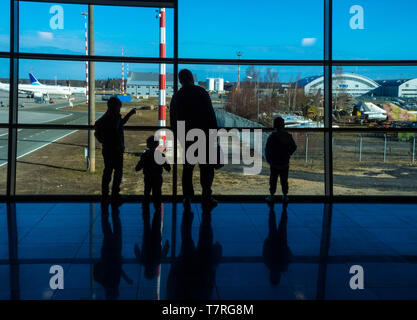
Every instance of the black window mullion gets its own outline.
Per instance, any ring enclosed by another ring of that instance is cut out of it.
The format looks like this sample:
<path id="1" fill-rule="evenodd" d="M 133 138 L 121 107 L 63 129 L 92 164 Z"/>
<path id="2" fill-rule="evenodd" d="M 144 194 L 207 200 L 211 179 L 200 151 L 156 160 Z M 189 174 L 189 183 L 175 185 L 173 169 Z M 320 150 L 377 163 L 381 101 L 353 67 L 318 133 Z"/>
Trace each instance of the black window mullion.
<path id="1" fill-rule="evenodd" d="M 14 127 L 18 120 L 18 80 L 19 74 L 18 70 L 19 62 L 17 56 L 19 50 L 19 1 L 11 0 L 10 3 L 10 52 L 9 97 L 9 117 L 8 140 L 8 156 L 7 179 L 7 196 L 14 196 L 16 191 L 16 169 L 17 147 L 17 128 Z"/>
<path id="2" fill-rule="evenodd" d="M 174 95 L 178 90 L 178 35 L 179 31 L 178 30 L 178 0 L 175 0 L 174 13 L 174 66 L 173 75 Z M 174 150 L 173 173 L 173 188 L 172 192 L 175 204 L 177 201 L 177 192 L 178 194 L 177 185 L 178 174 L 177 159 L 177 155 L 178 151 L 177 146 L 177 139 L 176 130 L 172 130 L 174 131 L 174 137 L 173 146 Z M 174 223 L 172 228 L 175 228 Z"/>
<path id="3" fill-rule="evenodd" d="M 325 188 L 325 196 L 331 199 L 333 195 L 333 165 L 332 142 L 332 64 L 332 0 L 324 0 L 324 19 L 325 17 L 324 26 L 324 125 L 327 130 L 324 135 L 324 156 Z"/>

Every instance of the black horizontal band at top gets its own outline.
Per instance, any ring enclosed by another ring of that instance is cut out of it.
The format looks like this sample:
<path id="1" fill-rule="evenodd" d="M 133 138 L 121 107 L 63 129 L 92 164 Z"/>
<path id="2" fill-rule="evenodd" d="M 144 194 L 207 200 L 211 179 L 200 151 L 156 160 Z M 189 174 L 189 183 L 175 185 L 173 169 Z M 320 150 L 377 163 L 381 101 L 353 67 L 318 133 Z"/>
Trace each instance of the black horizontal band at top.
<path id="1" fill-rule="evenodd" d="M 87 4 L 96 5 L 119 6 L 142 7 L 170 8 L 174 8 L 175 6 L 176 0 L 147 0 L 143 1 L 133 0 L 25 0 L 19 2 L 42 2 L 55 3 L 78 4 L 82 4 L 89 5 Z"/>
<path id="2" fill-rule="evenodd" d="M 195 58 L 177 58 L 141 57 L 105 56 L 101 55 L 65 54 L 32 53 L 22 52 L 14 53 L 3 51 L 0 54 L 0 58 L 30 59 L 43 60 L 75 61 L 112 62 L 121 62 L 158 64 L 162 63 L 169 64 L 184 64 L 207 65 L 246 65 L 271 66 L 269 65 L 284 66 L 417 66 L 417 60 L 324 60 L 310 59 L 296 60 L 274 59 L 227 59 Z"/>

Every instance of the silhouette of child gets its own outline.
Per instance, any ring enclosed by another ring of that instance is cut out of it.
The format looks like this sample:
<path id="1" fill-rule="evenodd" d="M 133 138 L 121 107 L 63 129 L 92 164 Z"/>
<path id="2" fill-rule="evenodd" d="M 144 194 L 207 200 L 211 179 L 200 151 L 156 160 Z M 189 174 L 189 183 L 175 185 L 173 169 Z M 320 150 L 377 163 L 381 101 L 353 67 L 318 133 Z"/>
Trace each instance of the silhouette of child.
<path id="1" fill-rule="evenodd" d="M 101 118 L 97 120 L 94 126 L 95 132 L 94 131 L 95 136 L 100 143 L 102 143 L 102 152 L 104 163 L 104 168 L 102 178 L 102 203 L 105 204 L 108 202 L 109 186 L 113 174 L 112 195 L 112 204 L 117 205 L 121 205 L 120 192 L 120 186 L 122 181 L 123 171 L 123 156 L 125 148 L 124 137 L 124 126 L 130 118 L 132 116 L 136 113 L 136 109 L 134 108 L 124 117 L 122 119 L 120 112 L 122 105 L 121 101 L 116 97 L 112 97 L 107 101 L 108 108 L 106 113 Z"/>
<path id="2" fill-rule="evenodd" d="M 282 212 L 278 228 L 277 227 L 275 211 L 272 206 L 270 207 L 269 218 L 269 230 L 268 237 L 264 240 L 263 251 L 264 262 L 270 270 L 270 283 L 277 286 L 280 282 L 282 273 L 287 271 L 292 253 L 288 245 L 287 232 L 287 220 L 288 222 L 287 208 L 288 204 L 284 202 Z"/>
<path id="3" fill-rule="evenodd" d="M 167 239 L 162 247 L 161 223 L 162 223 L 160 210 L 155 212 L 151 226 L 149 206 L 145 205 L 143 211 L 143 220 L 144 226 L 142 248 L 137 244 L 134 245 L 134 252 L 137 260 L 144 268 L 144 275 L 146 279 L 154 279 L 158 274 L 158 267 L 163 259 L 167 257 L 169 249 L 169 243 Z"/>
<path id="4" fill-rule="evenodd" d="M 171 169 L 171 166 L 167 163 L 164 155 L 161 151 L 157 149 L 158 145 L 158 141 L 154 141 L 154 136 L 150 136 L 147 140 L 147 148 L 141 157 L 138 163 L 135 168 L 136 171 L 139 171 L 143 169 L 145 190 L 144 191 L 144 204 L 148 204 L 150 201 L 150 195 L 152 190 L 153 201 L 156 210 L 160 210 L 161 200 L 161 190 L 163 181 L 162 174 L 164 168 L 168 173 Z M 156 163 L 155 156 L 158 159 L 162 159 L 164 160 L 163 164 Z"/>
<path id="5" fill-rule="evenodd" d="M 113 226 L 113 230 L 112 230 L 108 214 L 109 216 L 108 206 L 105 204 L 102 208 L 101 222 L 103 237 L 100 260 L 93 265 L 93 274 L 94 280 L 102 285 L 105 290 L 106 299 L 111 300 L 118 299 L 119 295 L 119 289 L 121 278 L 123 278 L 130 286 L 133 282 L 124 271 L 122 267 L 123 263 L 122 252 L 122 228 L 119 213 L 119 209 L 117 206 L 113 207 L 112 218 Z"/>
<path id="6" fill-rule="evenodd" d="M 290 159 L 293 153 L 296 151 L 297 147 L 291 135 L 285 131 L 285 123 L 283 117 L 278 117 L 274 119 L 274 130 L 268 138 L 265 149 L 265 156 L 267 161 L 270 166 L 270 195 L 265 199 L 269 202 L 273 202 L 277 186 L 278 177 L 280 177 L 280 181 L 283 195 L 283 202 L 288 201 L 287 195 L 289 190 L 288 182 L 289 164 Z"/>

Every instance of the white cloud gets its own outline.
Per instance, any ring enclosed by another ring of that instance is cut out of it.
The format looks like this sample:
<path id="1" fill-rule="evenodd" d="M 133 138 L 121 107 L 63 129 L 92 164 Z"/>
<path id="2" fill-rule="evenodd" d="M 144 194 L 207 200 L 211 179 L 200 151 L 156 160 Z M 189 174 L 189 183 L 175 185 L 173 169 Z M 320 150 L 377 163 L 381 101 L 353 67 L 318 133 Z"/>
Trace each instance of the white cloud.
<path id="1" fill-rule="evenodd" d="M 29 31 L 20 35 L 19 39 L 20 41 L 20 49 L 24 50 L 35 51 L 33 50 L 43 53 L 45 51 L 38 51 L 42 48 L 47 48 L 48 53 L 55 53 L 57 52 L 50 49 L 52 48 L 61 51 L 66 51 L 78 54 L 85 54 L 85 41 L 84 37 L 77 37 L 73 35 L 73 32 L 66 32 L 68 33 L 60 32 L 59 34 L 55 33 L 36 31 Z M 120 54 L 119 46 L 110 41 L 100 41 L 96 40 L 96 53 L 98 52 L 115 55 Z M 1 35 L 0 36 L 0 45 L 2 40 Z M 8 41 L 10 41 L 8 37 Z"/>
<path id="2" fill-rule="evenodd" d="M 37 32 L 39 37 L 40 38 L 44 40 L 53 40 L 54 37 L 52 33 L 50 32 L 45 32 L 39 31 Z"/>
<path id="3" fill-rule="evenodd" d="M 316 43 L 317 39 L 318 38 L 303 38 L 302 41 L 302 46 L 305 47 L 312 46 Z"/>

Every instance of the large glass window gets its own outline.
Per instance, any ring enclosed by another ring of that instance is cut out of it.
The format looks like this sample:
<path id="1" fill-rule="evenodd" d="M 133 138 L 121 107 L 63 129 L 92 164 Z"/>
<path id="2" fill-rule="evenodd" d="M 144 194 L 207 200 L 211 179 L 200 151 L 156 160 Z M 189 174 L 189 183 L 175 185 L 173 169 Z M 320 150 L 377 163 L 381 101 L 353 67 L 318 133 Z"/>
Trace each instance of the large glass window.
<path id="1" fill-rule="evenodd" d="M 298 147 L 291 160 L 290 179 L 290 193 L 294 195 L 332 195 L 332 187 L 335 195 L 363 195 L 365 187 L 369 195 L 386 195 L 397 183 L 402 185 L 412 177 L 415 164 L 415 133 L 417 129 L 417 63 L 412 60 L 413 47 L 406 39 L 413 39 L 413 20 L 408 16 L 415 4 L 407 0 L 400 9 L 389 2 L 382 4 L 375 1 L 352 4 L 345 1 L 333 0 L 332 24 L 325 24 L 324 1 L 318 0 L 295 3 L 273 3 L 259 0 L 256 4 L 243 1 L 199 3 L 183 0 L 168 8 L 118 6 L 112 4 L 94 6 L 95 55 L 88 57 L 89 66 L 95 65 L 95 121 L 106 112 L 109 96 L 117 94 L 123 101 L 122 116 L 134 107 L 138 110 L 126 125 L 125 179 L 123 194 L 136 195 L 143 193 L 143 185 L 131 171 L 145 145 L 146 138 L 161 124 L 170 125 L 170 102 L 176 89 L 178 71 L 187 67 L 194 74 L 195 82 L 209 93 L 215 110 L 218 126 L 234 133 L 222 146 L 230 158 L 225 166 L 216 172 L 213 188 L 216 195 L 262 195 L 268 193 L 269 167 L 264 157 L 265 141 L 272 130 L 273 120 L 278 115 L 282 116 Z M 17 161 L 16 175 L 11 171 L 9 183 L 16 179 L 16 194 L 99 194 L 102 163 L 100 145 L 96 140 L 96 173 L 87 172 L 86 149 L 89 143 L 87 131 L 93 129 L 87 121 L 92 106 L 87 97 L 87 66 L 85 60 L 85 23 L 88 19 L 88 5 L 19 1 L 19 34 L 15 35 L 19 43 L 18 55 L 8 52 L 10 40 L 10 1 L 2 4 L 4 19 L 0 19 L 0 87 L 0 161 L 1 190 L 7 191 L 7 163 Z M 18 63 L 18 100 L 12 102 L 17 111 L 17 123 L 12 124 L 17 131 L 17 139 L 9 134 L 11 113 L 9 106 L 10 60 Z M 233 144 L 247 148 L 252 156 L 257 152 L 262 162 L 256 175 L 246 175 L 243 170 L 252 164 L 244 163 L 240 153 L 238 163 L 233 163 Z M 165 174 L 164 195 L 182 194 L 181 179 L 183 167 L 179 163 L 176 174 Z M 17 159 L 7 159 L 8 143 L 17 144 Z M 180 153 L 181 146 L 168 139 L 167 154 L 173 160 L 175 145 Z M 411 188 L 398 188 L 391 194 L 414 195 Z M 160 79 L 165 79 L 165 100 L 161 96 Z M 331 86 L 331 99 L 326 101 L 326 82 Z M 200 193 L 198 180 L 199 170 L 195 170 L 196 194 Z M 259 129 L 262 143 L 255 143 L 255 129 Z M 333 166 L 324 161 L 326 155 L 332 156 Z M 367 66 L 367 60 L 379 60 L 377 65 Z M 332 28 L 332 38 L 327 38 L 327 25 Z M 330 74 L 323 72 L 329 64 L 333 67 Z M 324 60 L 324 50 L 334 53 Z M 249 138 L 245 137 L 244 128 L 250 129 Z M 165 104 L 165 114 L 158 109 Z M 353 178 L 364 183 L 350 183 Z M 406 58 L 408 66 L 401 65 Z"/>
<path id="2" fill-rule="evenodd" d="M 31 59 L 23 59 L 19 61 L 19 86 L 18 109 L 18 122 L 28 124 L 86 125 L 88 122 L 88 116 L 86 111 L 76 110 L 86 103 L 86 94 L 85 63 L 76 61 L 35 60 Z"/>
<path id="3" fill-rule="evenodd" d="M 376 128 L 415 128 L 417 123 L 417 66 L 398 66 L 394 67 L 382 66 L 338 66 L 333 69 L 332 81 L 332 112 L 333 124 L 338 127 L 369 129 Z M 323 89 L 324 84 L 323 77 L 308 82 L 304 89 L 311 94 L 319 94 Z"/>
<path id="4" fill-rule="evenodd" d="M 2 1 L 0 5 L 0 51 L 8 51 L 10 48 L 10 1 Z"/>
<path id="5" fill-rule="evenodd" d="M 85 20 L 81 13 L 88 11 L 88 5 L 80 5 L 51 3 L 19 2 L 19 46 L 21 52 L 51 53 L 58 54 L 85 54 Z"/>
<path id="6" fill-rule="evenodd" d="M 179 40 L 179 53 L 182 58 L 211 58 L 236 59 L 239 51 L 242 59 L 292 59 L 296 60 L 311 59 L 323 59 L 323 1 L 319 0 L 296 2 L 285 2 L 261 0 L 255 3 L 250 1 L 225 1 L 217 0 L 208 2 L 188 0 L 179 1 L 179 31 L 181 36 Z"/>
<path id="7" fill-rule="evenodd" d="M 139 8 L 123 7 L 95 6 L 95 27 L 96 55 L 120 56 L 123 48 L 123 55 L 130 57 L 159 57 L 160 30 L 159 8 Z M 173 23 L 173 9 L 165 8 L 165 32 L 166 58 L 173 58 L 173 36 L 174 32 Z"/>
<path id="8" fill-rule="evenodd" d="M 333 136 L 333 144 L 334 166 L 333 172 L 334 182 L 334 191 L 336 195 L 415 195 L 416 186 L 415 183 L 416 159 L 416 136 L 414 132 L 367 132 L 360 132 L 338 133 Z"/>
<path id="9" fill-rule="evenodd" d="M 86 55 L 86 20 L 88 29 L 88 5 L 50 3 L 20 2 L 20 9 L 19 23 L 20 30 L 19 43 L 21 52 L 64 54 L 73 54 Z M 159 57 L 159 20 L 157 8 L 141 8 L 106 6 L 95 6 L 94 18 L 95 54 L 103 56 L 116 56 Z M 167 8 L 165 12 L 166 28 L 166 57 L 173 57 L 173 9 Z M 36 19 L 33 18 L 36 11 Z"/>
<path id="10" fill-rule="evenodd" d="M 194 75 L 195 81 L 209 92 L 216 114 L 219 127 L 241 127 L 256 128 L 261 126 L 266 127 L 272 127 L 273 118 L 279 114 L 285 117 L 288 128 L 301 127 L 323 127 L 323 100 L 318 93 L 311 94 L 303 90 L 304 86 L 311 78 L 320 77 L 323 73 L 322 68 L 317 66 L 282 66 L 276 65 L 272 66 L 256 65 L 184 65 L 179 65 L 179 69 L 189 69 Z M 308 113 L 315 113 L 308 122 Z"/>
<path id="11" fill-rule="evenodd" d="M 18 194 L 71 194 L 96 193 L 90 181 L 100 179 L 92 175 L 87 175 L 87 160 L 85 157 L 85 150 L 87 147 L 87 132 L 70 129 L 64 130 L 42 129 L 19 129 L 18 136 L 16 189 Z"/>
<path id="12" fill-rule="evenodd" d="M 357 1 L 335 0 L 333 3 L 333 54 L 335 59 L 348 60 L 406 60 L 415 59 L 415 45 L 409 40 L 416 37 L 416 22 L 414 18 L 414 13 L 417 7 L 417 2 L 410 0 L 406 0 L 399 3 L 394 1 L 379 1 L 375 0 Z"/>
<path id="13" fill-rule="evenodd" d="M 107 101 L 113 95 L 118 95 L 122 100 L 122 112 L 127 112 L 132 108 L 136 108 L 137 112 L 135 116 L 130 119 L 126 126 L 158 126 L 159 90 L 159 64 L 149 64 L 127 63 L 122 64 L 120 63 L 95 62 L 96 74 L 96 112 L 105 112 L 107 109 Z M 165 104 L 169 106 L 174 90 L 174 85 L 173 64 L 165 64 L 166 73 L 165 90 Z M 87 111 L 89 107 L 86 104 L 77 106 L 78 109 Z M 166 110 L 166 116 L 169 124 L 169 110 Z M 122 80 L 122 67 L 124 75 Z M 95 115 L 99 118 L 99 113 Z"/>

